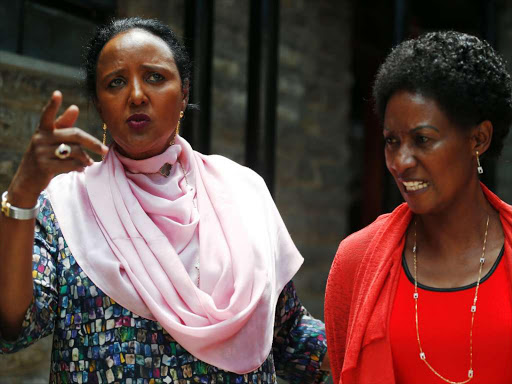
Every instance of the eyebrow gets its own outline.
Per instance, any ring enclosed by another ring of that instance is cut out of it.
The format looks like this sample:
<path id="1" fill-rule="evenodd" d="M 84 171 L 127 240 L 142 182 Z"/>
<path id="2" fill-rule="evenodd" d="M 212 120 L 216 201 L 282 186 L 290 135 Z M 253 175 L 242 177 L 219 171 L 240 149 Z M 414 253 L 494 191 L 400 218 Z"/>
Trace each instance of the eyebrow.
<path id="1" fill-rule="evenodd" d="M 439 129 L 434 126 L 426 124 L 422 124 L 422 125 L 417 126 L 411 130 L 411 132 L 415 132 L 422 129 L 432 129 L 436 131 L 437 132 L 439 132 Z M 386 131 L 390 131 L 390 129 L 386 127 L 383 127 L 383 130 Z"/>
<path id="2" fill-rule="evenodd" d="M 144 69 L 149 70 L 153 70 L 168 71 L 171 69 L 164 66 L 153 64 L 143 64 L 140 66 Z M 105 75 L 102 79 L 107 79 L 107 78 L 115 76 L 120 73 L 124 71 L 124 68 L 120 68 L 113 71 Z"/>
<path id="3" fill-rule="evenodd" d="M 171 69 L 166 66 L 164 66 L 156 64 L 142 64 L 141 67 L 145 69 L 154 70 L 169 70 Z"/>
<path id="4" fill-rule="evenodd" d="M 110 77 L 112 77 L 118 74 L 118 73 L 122 72 L 123 69 L 118 69 L 116 70 L 115 70 L 106 74 L 106 75 L 102 77 L 102 80 L 106 79 Z"/>
<path id="5" fill-rule="evenodd" d="M 415 132 L 419 130 L 427 128 L 428 129 L 432 129 L 436 131 L 437 132 L 439 132 L 439 129 L 434 126 L 426 124 L 424 124 L 416 127 L 411 130 L 413 132 Z"/>

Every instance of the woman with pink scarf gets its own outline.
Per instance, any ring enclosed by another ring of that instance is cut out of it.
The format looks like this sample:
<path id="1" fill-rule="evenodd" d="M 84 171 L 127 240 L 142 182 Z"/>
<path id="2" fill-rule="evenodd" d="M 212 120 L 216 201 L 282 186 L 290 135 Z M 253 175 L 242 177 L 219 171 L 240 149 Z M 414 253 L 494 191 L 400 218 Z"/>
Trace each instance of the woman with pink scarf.
<path id="1" fill-rule="evenodd" d="M 8 190 L 3 194 L 0 221 L 0 352 L 10 354 L 53 332 L 54 338 L 50 382 L 187 383 L 191 382 L 276 383 L 276 372 L 292 383 L 323 383 L 327 365 L 324 325 L 310 316 L 298 300 L 291 280 L 303 261 L 288 233 L 263 180 L 254 172 L 220 156 L 206 156 L 194 151 L 177 133 L 188 102 L 190 63 L 185 51 L 170 29 L 158 21 L 135 18 L 114 21 L 99 30 L 86 49 L 86 86 L 114 145 L 109 147 L 74 126 L 79 110 L 73 105 L 56 119 L 63 95 L 56 90 L 42 113 L 40 124 Z M 103 162 L 93 162 L 84 149 L 103 155 Z"/>

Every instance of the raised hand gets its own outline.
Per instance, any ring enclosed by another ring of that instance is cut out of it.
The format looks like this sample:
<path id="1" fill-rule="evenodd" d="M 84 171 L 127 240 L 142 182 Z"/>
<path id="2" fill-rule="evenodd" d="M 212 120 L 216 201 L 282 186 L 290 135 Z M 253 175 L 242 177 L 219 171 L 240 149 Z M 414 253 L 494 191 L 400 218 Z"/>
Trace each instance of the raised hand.
<path id="1" fill-rule="evenodd" d="M 57 112 L 62 102 L 62 94 L 58 91 L 54 91 L 48 103 L 43 109 L 39 125 L 32 138 L 9 188 L 10 203 L 23 208 L 33 207 L 40 193 L 49 183 L 55 175 L 72 171 L 82 171 L 94 162 L 84 149 L 104 156 L 108 151 L 108 147 L 104 146 L 98 139 L 74 126 L 79 114 L 78 106 L 72 105 L 66 109 L 62 115 L 56 118 Z"/>

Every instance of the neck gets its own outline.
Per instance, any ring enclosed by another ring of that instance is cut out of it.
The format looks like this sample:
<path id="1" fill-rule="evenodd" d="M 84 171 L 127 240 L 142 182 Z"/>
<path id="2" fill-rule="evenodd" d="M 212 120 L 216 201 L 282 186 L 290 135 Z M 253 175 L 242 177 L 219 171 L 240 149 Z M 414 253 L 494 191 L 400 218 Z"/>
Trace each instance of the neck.
<path id="1" fill-rule="evenodd" d="M 455 201 L 449 206 L 434 214 L 417 215 L 417 225 L 418 237 L 423 239 L 439 256 L 446 255 L 460 254 L 460 252 L 454 252 L 455 249 L 466 248 L 470 248 L 482 242 L 484 234 L 487 218 L 490 216 L 491 221 L 497 214 L 486 198 L 477 180 L 470 188 L 465 189 Z"/>

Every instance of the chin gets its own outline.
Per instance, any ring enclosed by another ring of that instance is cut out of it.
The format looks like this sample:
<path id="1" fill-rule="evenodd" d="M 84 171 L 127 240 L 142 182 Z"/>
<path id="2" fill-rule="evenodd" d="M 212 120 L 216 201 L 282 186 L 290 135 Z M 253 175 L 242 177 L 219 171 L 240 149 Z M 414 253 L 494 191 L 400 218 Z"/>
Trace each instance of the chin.
<path id="1" fill-rule="evenodd" d="M 407 204 L 410 210 L 416 215 L 422 215 L 427 214 L 431 211 L 428 208 L 420 206 L 421 205 L 415 204 L 410 204 L 408 201 Z"/>
<path id="2" fill-rule="evenodd" d="M 406 192 L 401 189 L 400 190 L 402 197 L 407 204 L 409 208 L 414 214 L 419 215 L 434 213 L 440 208 L 436 202 L 432 197 L 434 197 L 431 192 L 430 187 L 420 191 Z"/>
<path id="3" fill-rule="evenodd" d="M 435 215 L 442 212 L 446 209 L 442 207 L 438 204 L 434 204 L 433 202 L 429 202 L 411 201 L 411 199 L 407 200 L 406 198 L 406 202 L 410 210 L 416 215 Z"/>

